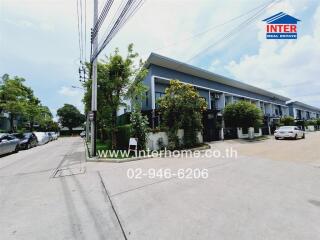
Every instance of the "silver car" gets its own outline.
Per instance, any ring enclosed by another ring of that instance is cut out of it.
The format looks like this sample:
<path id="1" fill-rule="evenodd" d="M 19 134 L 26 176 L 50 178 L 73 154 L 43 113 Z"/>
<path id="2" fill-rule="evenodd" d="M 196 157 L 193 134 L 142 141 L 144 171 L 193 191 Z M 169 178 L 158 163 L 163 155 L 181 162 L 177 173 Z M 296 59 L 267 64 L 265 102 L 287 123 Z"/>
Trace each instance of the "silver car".
<path id="1" fill-rule="evenodd" d="M 1 155 L 13 152 L 18 152 L 19 150 L 19 144 L 20 140 L 11 135 L 7 134 L 0 134 L 0 155 Z"/>
<path id="2" fill-rule="evenodd" d="M 305 134 L 304 131 L 303 131 L 296 126 L 281 126 L 279 129 L 275 130 L 274 134 L 275 138 L 275 139 L 286 138 L 296 139 L 300 138 L 304 139 L 305 138 Z"/>

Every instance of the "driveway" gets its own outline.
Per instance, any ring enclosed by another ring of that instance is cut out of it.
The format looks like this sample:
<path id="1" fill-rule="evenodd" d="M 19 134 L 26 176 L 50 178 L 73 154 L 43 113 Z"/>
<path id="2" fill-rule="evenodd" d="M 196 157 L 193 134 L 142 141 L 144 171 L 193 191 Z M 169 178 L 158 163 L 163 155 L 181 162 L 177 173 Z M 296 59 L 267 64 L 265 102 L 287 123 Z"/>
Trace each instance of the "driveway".
<path id="1" fill-rule="evenodd" d="M 88 169 L 99 171 L 121 222 L 127 239 L 246 239 L 280 239 L 319 239 L 320 233 L 320 176 L 319 151 L 316 147 L 320 139 L 319 133 L 309 133 L 306 140 L 290 141 L 277 141 L 270 139 L 260 142 L 251 143 L 240 141 L 229 141 L 213 143 L 214 147 L 221 150 L 230 146 L 239 151 L 238 157 L 229 159 L 224 157 L 218 158 L 159 158 L 119 164 L 88 163 Z M 140 169 L 145 173 L 151 168 L 160 169 L 170 168 L 173 172 L 179 169 L 194 168 L 207 168 L 210 176 L 206 179 L 182 179 L 175 177 L 168 179 L 161 178 L 151 179 L 147 176 L 137 179 L 129 179 L 127 175 L 128 169 Z M 286 150 L 292 151 L 287 155 Z"/>
<path id="2" fill-rule="evenodd" d="M 217 149 L 222 149 L 226 148 L 231 147 L 237 150 L 239 154 L 245 156 L 260 157 L 268 159 L 286 161 L 304 162 L 315 163 L 320 163 L 320 149 L 319 145 L 320 141 L 320 132 L 306 132 L 306 139 L 290 140 L 291 139 L 281 140 L 275 140 L 273 136 L 269 136 L 269 139 L 253 142 L 249 142 L 246 140 L 229 140 L 222 142 L 215 142 L 212 146 Z"/>
<path id="3" fill-rule="evenodd" d="M 320 165 L 312 150 L 318 151 L 315 147 L 320 138 L 319 133 L 309 133 L 306 140 L 290 141 L 275 141 L 271 139 L 260 142 L 249 143 L 241 141 L 229 141 L 213 143 L 213 148 L 223 151 L 231 146 L 238 151 L 238 156 L 229 158 L 224 155 L 220 157 L 205 157 L 157 158 L 125 163 L 85 163 L 83 143 L 80 138 L 66 138 L 26 151 L 0 158 L 0 227 L 1 239 L 135 239 L 167 239 L 172 240 L 187 239 L 252 239 L 256 240 L 263 239 L 300 239 L 317 240 L 320 235 Z M 169 169 L 173 174 L 181 170 L 208 170 L 208 176 L 200 178 L 157 175 L 155 178 L 147 174 L 137 178 L 137 172 L 149 173 L 150 169 L 155 171 Z M 292 160 L 286 155 L 285 161 L 266 152 L 271 145 L 275 148 L 271 150 L 274 154 L 289 149 L 297 153 L 302 151 L 305 158 L 301 159 L 291 153 Z M 135 170 L 135 178 L 127 174 Z"/>

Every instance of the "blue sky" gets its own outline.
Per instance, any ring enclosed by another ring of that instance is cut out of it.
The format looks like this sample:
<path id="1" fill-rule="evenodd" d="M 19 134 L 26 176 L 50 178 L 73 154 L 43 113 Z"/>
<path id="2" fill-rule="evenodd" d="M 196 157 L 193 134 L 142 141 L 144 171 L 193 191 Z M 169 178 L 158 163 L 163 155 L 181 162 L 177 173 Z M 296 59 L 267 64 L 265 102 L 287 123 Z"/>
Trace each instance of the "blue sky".
<path id="1" fill-rule="evenodd" d="M 320 84 L 318 80 L 320 75 L 319 61 L 320 57 L 320 3 L 316 0 L 288 0 L 278 1 L 266 10 L 256 21 L 245 27 L 232 38 L 210 48 L 192 61 L 187 61 L 192 57 L 215 42 L 247 18 L 246 16 L 214 30 L 209 31 L 194 38 L 189 38 L 213 26 L 225 22 L 248 11 L 253 8 L 269 1 L 245 0 L 238 1 L 230 0 L 223 1 L 213 0 L 147 0 L 140 10 L 127 24 L 112 41 L 103 53 L 108 53 L 118 46 L 123 53 L 131 41 L 144 60 L 153 51 L 256 86 L 320 107 Z M 24 77 L 27 85 L 31 86 L 42 102 L 50 108 L 53 113 L 65 103 L 70 103 L 82 108 L 81 98 L 83 93 L 81 89 L 73 89 L 72 85 L 80 86 L 78 79 L 79 53 L 77 29 L 76 0 L 0 0 L 0 75 L 7 73 Z M 281 11 L 285 12 L 301 20 L 298 26 L 298 40 L 265 40 L 265 26 L 262 20 Z M 87 24 L 89 29 L 92 23 L 92 0 L 87 0 Z M 100 10 L 106 0 L 100 0 Z M 89 57 L 89 45 L 87 45 L 87 54 Z M 102 32 L 106 29 L 106 23 L 102 28 Z M 115 0 L 115 6 L 120 1 Z M 107 18 L 107 23 L 111 20 Z"/>

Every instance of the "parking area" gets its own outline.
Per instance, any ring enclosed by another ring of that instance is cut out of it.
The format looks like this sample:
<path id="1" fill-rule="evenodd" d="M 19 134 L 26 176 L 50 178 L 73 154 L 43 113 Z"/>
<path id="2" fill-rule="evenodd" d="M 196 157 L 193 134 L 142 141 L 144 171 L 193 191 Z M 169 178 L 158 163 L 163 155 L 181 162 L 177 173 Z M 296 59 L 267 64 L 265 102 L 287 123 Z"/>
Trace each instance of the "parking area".
<path id="1" fill-rule="evenodd" d="M 253 157 L 262 158 L 285 161 L 306 162 L 312 163 L 313 162 L 320 162 L 320 131 L 316 132 L 305 132 L 306 139 L 301 139 L 295 140 L 289 139 L 275 140 L 273 136 L 269 136 L 268 139 L 258 141 L 250 142 L 246 140 L 229 140 L 222 142 L 215 142 L 211 145 L 216 149 L 223 149 L 229 147 L 236 149 L 240 155 L 245 156 L 249 156 Z"/>
<path id="2" fill-rule="evenodd" d="M 118 164 L 88 163 L 88 169 L 99 171 L 126 235 L 127 239 L 274 239 L 317 239 L 320 235 L 320 166 L 318 145 L 320 138 L 320 133 L 309 133 L 304 140 L 292 140 L 276 141 L 272 138 L 258 142 L 230 141 L 213 143 L 215 149 L 223 149 L 231 146 L 239 152 L 238 158 L 232 158 L 159 158 Z M 173 177 L 167 179 L 163 177 L 150 178 L 146 173 L 150 169 L 169 169 L 173 172 L 187 168 L 194 169 L 208 169 L 208 178 L 193 179 Z M 129 178 L 127 173 L 138 168 L 142 173 L 141 178 Z"/>
<path id="3" fill-rule="evenodd" d="M 309 133 L 304 140 L 295 140 L 276 141 L 272 139 L 263 140 L 258 142 L 230 141 L 212 143 L 214 151 L 232 148 L 238 150 L 238 157 L 205 157 L 203 152 L 200 157 L 156 158 L 123 163 L 84 162 L 84 153 L 83 142 L 79 137 L 71 138 L 61 138 L 57 141 L 1 158 L 0 165 L 0 205 L 3 210 L 0 216 L 2 239 L 140 239 L 167 239 L 172 240 L 215 239 L 266 240 L 301 239 L 318 240 L 320 235 L 320 170 L 319 151 L 316 147 L 320 137 L 319 133 Z M 279 150 L 266 151 L 271 147 L 282 150 L 291 150 L 285 158 L 273 157 Z M 189 169 L 195 173 L 197 169 L 207 170 L 207 174 L 188 176 Z M 304 153 L 302 159 L 295 156 L 300 150 Z M 163 173 L 166 169 L 170 171 L 171 176 Z M 182 170 L 183 175 L 173 175 Z M 318 153 L 318 159 L 315 154 L 313 150 Z"/>

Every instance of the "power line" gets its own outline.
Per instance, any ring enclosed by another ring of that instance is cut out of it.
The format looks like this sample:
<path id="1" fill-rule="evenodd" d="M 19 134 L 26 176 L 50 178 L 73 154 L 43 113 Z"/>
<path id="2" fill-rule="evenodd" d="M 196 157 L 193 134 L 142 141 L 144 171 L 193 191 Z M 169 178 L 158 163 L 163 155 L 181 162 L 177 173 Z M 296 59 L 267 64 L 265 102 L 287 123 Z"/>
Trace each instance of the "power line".
<path id="1" fill-rule="evenodd" d="M 81 41 L 81 45 L 82 55 L 81 64 L 83 64 L 84 60 L 84 38 L 83 34 L 84 36 L 83 32 L 84 34 L 83 27 L 83 7 L 82 0 L 79 0 L 80 6 L 80 27 Z"/>
<path id="2" fill-rule="evenodd" d="M 86 59 L 87 41 L 87 18 L 86 20 L 87 16 L 86 17 L 87 13 L 87 0 L 85 0 L 84 6 L 85 10 L 84 8 L 84 13 L 85 29 L 85 35 L 84 33 L 85 40 L 84 49 L 85 47 L 84 52 L 84 58 L 85 62 L 87 58 Z"/>
<path id="3" fill-rule="evenodd" d="M 81 44 L 82 46 L 81 41 L 81 35 L 80 24 L 80 20 L 79 5 L 79 0 L 77 0 L 76 5 L 77 3 L 77 18 L 78 34 L 78 39 L 79 47 L 80 59 L 79 59 L 81 63 L 82 57 L 82 51 Z"/>
<path id="4" fill-rule="evenodd" d="M 108 31 L 107 32 L 105 39 L 100 46 L 99 46 L 97 51 L 93 52 L 91 59 L 91 61 L 93 61 L 113 38 L 115 35 L 121 28 L 136 12 L 142 5 L 145 2 L 142 0 L 128 0 L 122 8 L 121 5 L 118 9 L 120 13 L 115 21 L 111 26 L 112 26 L 110 30 Z M 121 9 L 121 13 L 120 11 L 119 9 Z"/>
<path id="5" fill-rule="evenodd" d="M 253 8 L 246 12 L 230 19 L 220 24 L 218 24 L 211 26 L 204 30 L 194 34 L 194 35 L 191 36 L 181 40 L 173 42 L 163 47 L 160 47 L 153 50 L 154 51 L 156 51 L 172 47 L 173 46 L 175 46 L 181 43 L 182 42 L 188 41 L 203 35 L 209 32 L 217 29 L 232 22 L 245 16 L 266 5 L 268 5 L 274 1 L 274 0 L 261 4 L 254 8 Z"/>
<path id="6" fill-rule="evenodd" d="M 272 0 L 269 4 L 265 6 L 252 16 L 247 19 L 234 28 L 229 32 L 222 37 L 220 38 L 212 44 L 207 47 L 196 54 L 190 58 L 187 62 L 189 62 L 191 61 L 205 52 L 206 52 L 211 48 L 217 45 L 223 41 L 227 41 L 226 40 L 231 38 L 234 35 L 238 33 L 246 27 L 251 23 L 255 21 L 258 17 L 264 13 L 264 10 L 272 5 L 277 1 L 280 1 L 278 0 Z"/>
<path id="7" fill-rule="evenodd" d="M 99 17 L 97 22 L 93 28 L 92 33 L 92 38 L 93 40 L 96 36 L 108 13 L 114 1 L 115 0 L 108 0 L 105 4 L 101 13 Z"/>

